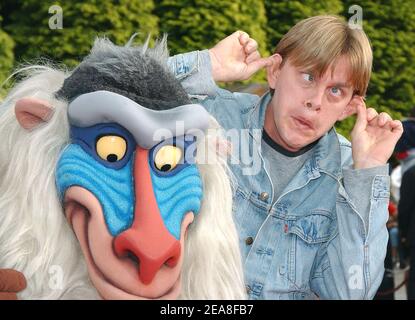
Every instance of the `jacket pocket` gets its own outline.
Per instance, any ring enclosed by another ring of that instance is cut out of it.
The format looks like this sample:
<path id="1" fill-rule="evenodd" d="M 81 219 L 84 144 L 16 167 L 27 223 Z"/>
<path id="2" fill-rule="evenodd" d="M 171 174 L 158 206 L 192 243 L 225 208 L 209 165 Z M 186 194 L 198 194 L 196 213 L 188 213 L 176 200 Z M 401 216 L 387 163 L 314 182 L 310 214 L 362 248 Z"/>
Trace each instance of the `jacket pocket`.
<path id="1" fill-rule="evenodd" d="M 326 242 L 330 239 L 334 226 L 333 220 L 329 212 L 322 210 L 315 210 L 307 215 L 300 217 L 292 222 L 288 232 L 297 235 L 300 239 L 309 244 L 318 244 Z"/>
<path id="2" fill-rule="evenodd" d="M 318 252 L 322 245 L 328 241 L 332 236 L 335 224 L 330 212 L 318 209 L 304 215 L 300 216 L 291 221 L 287 221 L 287 234 L 291 236 L 290 240 L 289 259 L 288 263 L 289 269 L 289 277 L 291 289 L 297 292 L 311 292 L 309 287 L 310 283 L 310 275 Z"/>

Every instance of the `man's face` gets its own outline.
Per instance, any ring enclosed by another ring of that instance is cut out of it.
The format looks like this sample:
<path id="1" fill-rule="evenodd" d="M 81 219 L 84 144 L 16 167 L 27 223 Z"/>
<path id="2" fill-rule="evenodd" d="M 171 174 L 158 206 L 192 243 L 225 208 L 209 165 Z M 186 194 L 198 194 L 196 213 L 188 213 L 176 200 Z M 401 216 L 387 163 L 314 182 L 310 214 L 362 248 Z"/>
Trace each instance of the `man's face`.
<path id="1" fill-rule="evenodd" d="M 353 86 L 348 82 L 349 64 L 346 58 L 340 57 L 334 69 L 329 68 L 323 76 L 319 78 L 310 71 L 296 67 L 288 59 L 280 69 L 278 62 L 268 70 L 268 80 L 270 87 L 276 90 L 268 108 L 265 123 L 265 129 L 278 144 L 290 151 L 296 151 L 317 140 L 330 130 L 336 121 L 344 119 L 355 112 L 353 100 Z M 276 59 L 282 59 L 279 55 Z"/>

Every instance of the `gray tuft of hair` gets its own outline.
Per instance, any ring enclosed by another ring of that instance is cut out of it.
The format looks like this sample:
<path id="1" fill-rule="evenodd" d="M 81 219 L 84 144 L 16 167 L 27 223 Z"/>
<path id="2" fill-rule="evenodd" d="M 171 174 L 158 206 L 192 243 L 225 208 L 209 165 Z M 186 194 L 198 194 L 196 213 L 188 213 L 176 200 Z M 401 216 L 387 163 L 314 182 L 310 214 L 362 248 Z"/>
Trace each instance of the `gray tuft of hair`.
<path id="1" fill-rule="evenodd" d="M 99 72 L 106 73 L 115 77 L 120 74 L 113 71 L 129 69 L 130 71 L 143 72 L 142 57 L 157 62 L 161 66 L 168 70 L 167 63 L 169 56 L 169 51 L 167 45 L 167 35 L 165 34 L 162 38 L 157 40 L 153 48 L 149 47 L 151 36 L 149 35 L 143 45 L 135 46 L 133 44 L 134 39 L 139 33 L 135 33 L 123 47 L 115 45 L 106 37 L 96 39 L 90 53 L 83 62 L 84 64 L 88 64 L 95 67 Z"/>
<path id="2" fill-rule="evenodd" d="M 133 46 L 134 34 L 125 46 L 118 46 L 114 44 L 107 38 L 97 38 L 90 53 L 80 64 L 65 81 L 63 86 L 57 93 L 57 97 L 62 97 L 70 101 L 82 94 L 100 90 L 105 90 L 117 93 L 127 97 L 145 107 L 155 110 L 164 110 L 190 103 L 188 96 L 178 81 L 169 69 L 167 63 L 169 56 L 167 45 L 167 35 L 156 41 L 155 47 L 149 47 L 150 35 L 142 46 Z"/>

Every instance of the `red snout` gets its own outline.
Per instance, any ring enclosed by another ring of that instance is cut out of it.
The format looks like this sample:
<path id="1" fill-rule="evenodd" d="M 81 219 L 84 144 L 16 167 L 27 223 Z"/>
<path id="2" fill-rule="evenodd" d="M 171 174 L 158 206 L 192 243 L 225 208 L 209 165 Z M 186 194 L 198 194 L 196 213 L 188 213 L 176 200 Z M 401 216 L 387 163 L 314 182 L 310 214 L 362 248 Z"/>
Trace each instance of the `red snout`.
<path id="1" fill-rule="evenodd" d="M 170 234 L 164 223 L 160 213 L 154 193 L 150 173 L 150 169 L 148 159 L 148 150 L 137 147 L 135 158 L 134 167 L 135 203 L 134 220 L 131 227 L 117 236 L 114 240 L 114 249 L 117 255 L 121 257 L 126 256 L 129 254 L 134 256 L 138 262 L 138 274 L 141 281 L 145 284 L 150 284 L 159 270 L 165 265 L 169 267 L 174 267 L 178 262 L 180 257 L 181 249 L 180 241 Z"/>

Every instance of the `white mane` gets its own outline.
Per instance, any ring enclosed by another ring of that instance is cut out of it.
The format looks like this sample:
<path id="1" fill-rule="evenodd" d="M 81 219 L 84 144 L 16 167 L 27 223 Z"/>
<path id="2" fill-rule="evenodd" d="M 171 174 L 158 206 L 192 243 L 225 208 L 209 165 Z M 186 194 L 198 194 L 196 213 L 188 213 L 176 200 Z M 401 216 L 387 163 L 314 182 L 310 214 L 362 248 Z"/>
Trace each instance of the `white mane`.
<path id="1" fill-rule="evenodd" d="M 93 299 L 99 297 L 89 278 L 85 262 L 78 242 L 65 218 L 55 185 L 55 169 L 60 152 L 69 142 L 69 126 L 66 113 L 68 103 L 56 99 L 53 93 L 59 89 L 68 75 L 61 71 L 42 66 L 34 66 L 26 70 L 30 75 L 13 89 L 0 107 L 0 136 L 2 140 L 0 144 L 0 268 L 13 268 L 24 273 L 29 286 L 18 296 L 23 299 Z M 204 190 L 204 196 L 201 210 L 190 227 L 187 238 L 182 276 L 182 299 L 245 299 L 242 267 L 237 234 L 232 217 L 232 200 L 230 184 L 226 174 L 226 161 L 214 152 L 209 153 L 215 155 L 214 164 L 199 164 Z M 45 99 L 51 102 L 55 109 L 52 119 L 31 132 L 26 131 L 19 126 L 14 113 L 14 106 L 17 100 L 23 97 L 35 97 Z M 216 136 L 208 136 L 199 143 L 200 154 L 207 150 L 216 150 Z M 213 117 L 211 123 L 212 128 L 219 127 Z"/>

